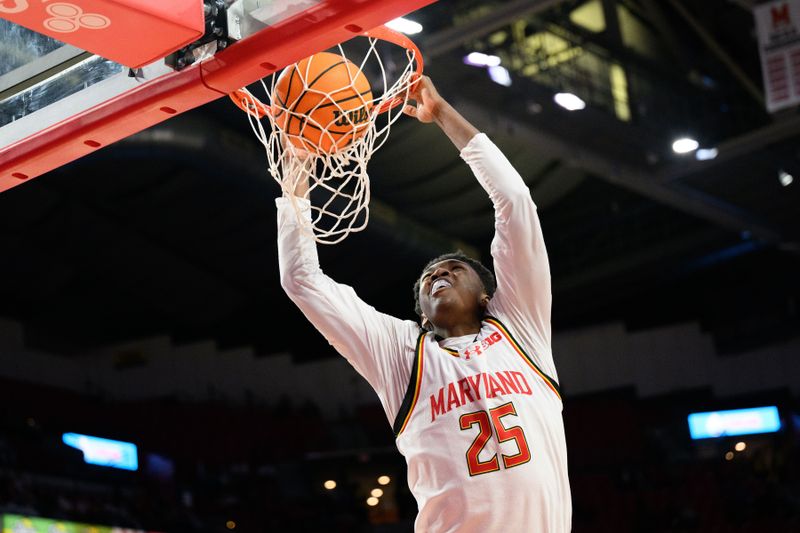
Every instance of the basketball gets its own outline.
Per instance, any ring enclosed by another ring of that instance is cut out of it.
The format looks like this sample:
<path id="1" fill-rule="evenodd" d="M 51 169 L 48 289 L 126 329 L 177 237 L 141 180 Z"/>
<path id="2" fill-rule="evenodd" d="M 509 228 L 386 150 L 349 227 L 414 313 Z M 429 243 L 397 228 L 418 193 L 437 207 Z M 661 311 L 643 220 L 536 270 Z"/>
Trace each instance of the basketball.
<path id="1" fill-rule="evenodd" d="M 292 144 L 306 151 L 332 153 L 344 148 L 366 133 L 369 126 L 372 106 L 372 94 L 369 82 L 357 66 L 340 55 L 322 51 L 284 69 L 278 79 L 272 95 L 272 115 L 277 127 L 287 134 Z"/>

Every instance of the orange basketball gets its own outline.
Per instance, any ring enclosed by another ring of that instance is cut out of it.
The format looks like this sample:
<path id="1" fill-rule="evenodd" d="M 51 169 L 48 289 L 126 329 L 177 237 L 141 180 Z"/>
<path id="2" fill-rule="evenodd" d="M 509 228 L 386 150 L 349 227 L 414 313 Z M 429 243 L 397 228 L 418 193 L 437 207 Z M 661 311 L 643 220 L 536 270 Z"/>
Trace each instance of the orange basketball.
<path id="1" fill-rule="evenodd" d="M 284 69 L 277 81 L 272 96 L 272 117 L 277 126 L 288 135 L 291 142 L 299 148 L 313 152 L 320 151 L 331 153 L 346 147 L 354 140 L 364 135 L 370 123 L 370 114 L 372 107 L 372 94 L 368 80 L 355 64 L 337 54 L 322 51 Z"/>

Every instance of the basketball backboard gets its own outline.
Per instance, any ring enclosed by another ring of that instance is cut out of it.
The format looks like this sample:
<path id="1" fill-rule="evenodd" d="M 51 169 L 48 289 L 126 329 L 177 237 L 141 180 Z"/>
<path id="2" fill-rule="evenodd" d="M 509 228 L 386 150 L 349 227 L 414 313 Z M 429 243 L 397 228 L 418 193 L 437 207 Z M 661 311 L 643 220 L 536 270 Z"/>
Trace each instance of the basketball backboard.
<path id="1" fill-rule="evenodd" d="M 4 45 L 0 50 L 0 191 L 8 189 L 171 117 L 226 95 L 309 55 L 333 46 L 367 30 L 433 2 L 428 0 L 198 0 L 204 7 L 206 32 L 202 38 L 170 55 L 139 68 L 133 69 L 0 18 L 0 37 Z M 48 0 L 26 0 L 32 4 Z"/>

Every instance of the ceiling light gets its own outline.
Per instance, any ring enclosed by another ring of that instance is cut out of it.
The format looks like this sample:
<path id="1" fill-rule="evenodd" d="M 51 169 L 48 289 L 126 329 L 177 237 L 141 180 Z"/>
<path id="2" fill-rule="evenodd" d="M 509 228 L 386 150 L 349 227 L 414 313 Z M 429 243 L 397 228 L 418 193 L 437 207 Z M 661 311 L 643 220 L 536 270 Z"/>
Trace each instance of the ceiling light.
<path id="1" fill-rule="evenodd" d="M 711 160 L 715 159 L 718 154 L 718 148 L 699 148 L 695 153 L 695 158 L 700 161 Z"/>
<path id="2" fill-rule="evenodd" d="M 372 497 L 367 498 L 366 503 L 370 506 L 375 506 L 379 503 L 379 499 L 371 496 Z"/>
<path id="3" fill-rule="evenodd" d="M 586 103 L 579 97 L 571 93 L 565 92 L 561 92 L 554 95 L 554 101 L 559 105 L 566 109 L 571 111 L 584 109 L 586 107 Z"/>
<path id="4" fill-rule="evenodd" d="M 793 181 L 793 176 L 787 172 L 783 170 L 779 170 L 778 177 L 781 184 L 785 187 L 790 185 Z"/>
<path id="5" fill-rule="evenodd" d="M 379 488 L 375 488 L 370 492 L 371 496 L 378 498 L 380 498 L 383 494 L 383 490 Z"/>
<path id="6" fill-rule="evenodd" d="M 412 35 L 420 33 L 423 29 L 422 25 L 412 20 L 400 17 L 386 23 L 385 25 L 391 29 L 408 35 Z"/>
<path id="7" fill-rule="evenodd" d="M 494 82 L 507 87 L 511 85 L 512 83 L 511 77 L 509 71 L 505 68 L 501 66 L 491 66 L 488 68 L 489 76 Z"/>
<path id="8" fill-rule="evenodd" d="M 742 441 L 735 443 L 735 450 L 739 452 L 744 451 L 746 448 L 746 443 Z"/>
<path id="9" fill-rule="evenodd" d="M 386 485 L 390 483 L 391 479 L 388 475 L 383 475 L 378 478 L 378 483 L 381 485 Z"/>
<path id="10" fill-rule="evenodd" d="M 688 137 L 684 137 L 675 140 L 672 144 L 672 148 L 675 153 L 682 154 L 690 153 L 698 148 L 699 144 L 696 140 Z"/>
<path id="11" fill-rule="evenodd" d="M 337 483 L 333 480 L 326 480 L 323 485 L 325 489 L 330 490 L 335 489 L 337 485 Z"/>
<path id="12" fill-rule="evenodd" d="M 463 62 L 468 65 L 480 67 L 495 67 L 500 65 L 501 61 L 500 57 L 493 55 L 489 55 L 478 52 L 472 52 L 463 58 Z"/>

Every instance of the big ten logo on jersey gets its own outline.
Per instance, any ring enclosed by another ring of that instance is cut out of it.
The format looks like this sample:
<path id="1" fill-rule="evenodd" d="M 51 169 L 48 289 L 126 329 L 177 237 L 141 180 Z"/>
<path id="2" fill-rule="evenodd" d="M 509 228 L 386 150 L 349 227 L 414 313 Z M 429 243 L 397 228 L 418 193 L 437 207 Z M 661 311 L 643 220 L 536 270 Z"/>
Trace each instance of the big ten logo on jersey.
<path id="1" fill-rule="evenodd" d="M 489 336 L 482 339 L 478 342 L 466 348 L 463 353 L 465 359 L 469 360 L 473 356 L 480 356 L 491 346 L 502 339 L 502 338 L 499 332 L 494 332 Z"/>

